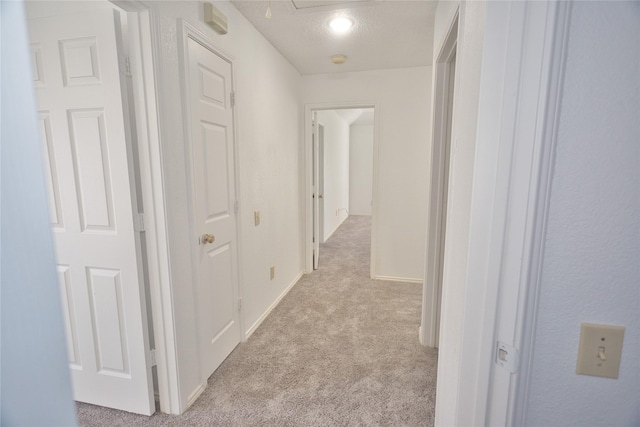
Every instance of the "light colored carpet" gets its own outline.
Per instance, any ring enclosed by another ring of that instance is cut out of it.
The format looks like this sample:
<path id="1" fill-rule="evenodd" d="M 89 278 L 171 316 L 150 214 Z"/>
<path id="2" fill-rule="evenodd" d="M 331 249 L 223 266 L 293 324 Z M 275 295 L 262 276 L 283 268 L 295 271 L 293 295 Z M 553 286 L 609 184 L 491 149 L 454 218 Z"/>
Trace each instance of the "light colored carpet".
<path id="1" fill-rule="evenodd" d="M 85 426 L 163 425 L 180 426 L 432 426 L 434 418 L 437 350 L 422 348 L 418 341 L 422 285 L 369 280 L 369 260 L 370 216 L 351 216 L 321 248 L 320 269 L 302 278 L 245 344 L 240 344 L 210 378 L 205 392 L 187 412 L 179 417 L 162 414 L 146 417 L 78 403 L 79 424 Z"/>

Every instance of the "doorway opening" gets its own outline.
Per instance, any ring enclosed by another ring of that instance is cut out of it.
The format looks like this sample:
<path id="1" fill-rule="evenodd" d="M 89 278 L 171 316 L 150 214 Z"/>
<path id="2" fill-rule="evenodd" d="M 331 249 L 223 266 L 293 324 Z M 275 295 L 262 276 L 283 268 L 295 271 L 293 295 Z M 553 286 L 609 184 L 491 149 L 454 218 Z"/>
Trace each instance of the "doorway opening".
<path id="1" fill-rule="evenodd" d="M 434 97 L 432 153 L 431 158 L 431 183 L 429 199 L 429 214 L 427 228 L 427 243 L 422 313 L 422 319 L 419 336 L 422 344 L 429 347 L 439 347 L 442 287 L 445 273 L 444 268 L 447 212 L 449 185 L 451 144 L 454 139 L 453 131 L 454 119 L 455 80 L 458 22 L 457 14 L 448 32 L 435 64 L 434 71 L 435 78 Z"/>
<path id="2" fill-rule="evenodd" d="M 372 225 L 370 238 L 371 256 L 370 277 L 375 270 L 375 206 L 377 149 L 375 103 L 361 103 L 363 104 L 307 106 L 306 111 L 306 208 L 306 272 L 318 269 L 321 259 L 320 245 L 326 241 L 350 215 L 361 215 L 370 216 Z"/>

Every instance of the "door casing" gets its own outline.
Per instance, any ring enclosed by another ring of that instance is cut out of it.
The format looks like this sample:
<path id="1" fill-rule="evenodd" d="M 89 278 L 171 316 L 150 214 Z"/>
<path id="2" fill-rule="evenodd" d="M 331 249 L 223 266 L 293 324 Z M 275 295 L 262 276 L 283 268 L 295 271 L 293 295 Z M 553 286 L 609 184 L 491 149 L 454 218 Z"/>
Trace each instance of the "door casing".
<path id="1" fill-rule="evenodd" d="M 440 364 L 449 364 L 446 375 L 438 378 L 438 393 L 436 405 L 436 421 L 464 425 L 521 425 L 526 415 L 532 363 L 538 300 L 541 280 L 547 217 L 550 201 L 559 109 L 561 100 L 571 6 L 571 2 L 487 2 L 486 17 L 471 204 L 468 255 L 464 288 L 464 305 L 456 308 L 455 316 L 464 313 L 459 349 L 440 347 Z M 499 341 L 519 351 L 519 369 L 514 373 L 496 363 L 496 348 Z M 447 414 L 441 416 L 438 408 L 447 408 Z M 443 292 L 443 302 L 447 300 L 447 288 Z M 441 337 L 450 336 L 444 327 Z M 444 306 L 443 316 L 447 315 L 448 307 Z M 440 388 L 441 381 L 449 386 Z"/>
<path id="2" fill-rule="evenodd" d="M 440 316 L 445 248 L 444 232 L 446 227 L 447 184 L 450 171 L 448 164 L 450 160 L 448 154 L 453 138 L 453 116 L 448 117 L 453 110 L 454 100 L 452 95 L 456 84 L 450 78 L 455 71 L 455 61 L 458 34 L 458 12 L 456 12 L 439 53 L 434 70 L 434 102 L 429 197 L 428 195 L 429 207 L 427 222 L 426 247 L 426 258 L 423 290 L 422 319 L 419 336 L 421 344 L 428 347 L 438 347 L 440 322 Z"/>

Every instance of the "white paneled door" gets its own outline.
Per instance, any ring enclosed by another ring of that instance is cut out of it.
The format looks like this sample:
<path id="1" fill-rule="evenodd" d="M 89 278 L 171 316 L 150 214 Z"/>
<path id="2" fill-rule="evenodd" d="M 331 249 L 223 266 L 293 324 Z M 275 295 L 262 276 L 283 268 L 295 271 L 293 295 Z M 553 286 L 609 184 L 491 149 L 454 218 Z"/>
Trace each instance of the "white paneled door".
<path id="1" fill-rule="evenodd" d="M 317 113 L 313 111 L 312 128 L 312 158 L 313 212 L 313 225 L 312 229 L 313 247 L 313 269 L 316 271 L 319 267 L 320 244 L 322 237 L 320 233 L 321 229 L 321 207 L 323 207 L 320 196 L 325 197 L 319 192 L 322 191 L 320 180 L 320 126 L 317 120 Z"/>
<path id="2" fill-rule="evenodd" d="M 145 311 L 133 218 L 134 212 L 121 88 L 116 29 L 120 25 L 116 11 L 97 6 L 95 10 L 78 13 L 56 9 L 56 15 L 29 19 L 34 83 L 37 91 L 41 137 L 45 155 L 53 233 L 56 247 L 60 289 L 66 326 L 68 354 L 75 400 L 148 415 L 155 411 Z"/>
<path id="3" fill-rule="evenodd" d="M 208 378 L 240 342 L 237 251 L 236 214 L 232 85 L 232 67 L 230 63 L 189 36 L 186 47 L 187 87 L 190 115 L 190 142 L 195 236 L 193 241 L 195 246 L 197 283 L 196 289 L 198 329 L 201 373 Z"/>

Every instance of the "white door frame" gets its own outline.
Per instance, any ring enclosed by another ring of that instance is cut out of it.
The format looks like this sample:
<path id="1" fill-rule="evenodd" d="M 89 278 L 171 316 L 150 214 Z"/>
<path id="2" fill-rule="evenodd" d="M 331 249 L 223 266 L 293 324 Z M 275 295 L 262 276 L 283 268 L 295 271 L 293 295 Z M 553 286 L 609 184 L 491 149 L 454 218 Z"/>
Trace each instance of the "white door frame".
<path id="1" fill-rule="evenodd" d="M 523 425 L 531 373 L 531 359 L 550 191 L 550 184 L 557 133 L 557 118 L 561 96 L 570 8 L 570 2 L 488 2 L 487 8 L 471 211 L 469 251 L 465 289 L 464 318 L 457 378 L 439 378 L 439 381 L 455 381 L 455 386 L 439 397 L 444 405 L 453 405 L 456 425 Z M 497 342 L 511 346 L 512 359 L 520 359 L 520 368 L 513 373 L 496 363 Z"/>
<path id="2" fill-rule="evenodd" d="M 190 38 L 231 64 L 231 91 L 235 93 L 235 67 L 233 57 L 223 50 L 216 46 L 206 34 L 184 19 L 180 18 L 177 25 L 180 77 L 180 90 L 183 103 L 183 113 L 184 133 L 187 151 L 187 161 L 189 213 L 190 220 L 189 229 L 192 237 L 199 238 L 196 228 L 195 217 L 194 180 L 192 160 L 191 131 L 191 119 L 189 97 L 189 92 L 186 86 L 189 65 L 187 60 L 188 48 L 187 42 Z M 241 234 L 240 219 L 241 215 L 239 204 L 240 191 L 239 170 L 239 161 L 237 153 L 237 112 L 235 103 L 232 103 L 233 117 L 234 176 L 235 186 L 234 199 L 238 208 L 236 215 L 235 227 L 238 288 L 238 299 L 242 301 L 243 293 Z M 243 310 L 240 305 L 239 310 L 239 321 L 240 331 L 239 342 L 246 341 L 246 326 L 244 321 Z M 205 389 L 208 377 L 206 376 L 195 393 L 190 396 L 186 406 L 189 407 Z M 198 269 L 197 258 L 194 245 L 192 245 L 192 271 L 193 277 L 199 277 L 197 273 Z"/>
<path id="3" fill-rule="evenodd" d="M 375 263 L 377 249 L 376 244 L 378 205 L 378 177 L 379 127 L 380 107 L 376 101 L 354 101 L 352 102 L 339 102 L 309 103 L 304 106 L 304 172 L 303 181 L 305 185 L 304 197 L 305 229 L 305 273 L 311 273 L 313 269 L 313 180 L 312 173 L 313 169 L 312 136 L 313 131 L 312 127 L 313 111 L 323 110 L 374 108 L 374 132 L 373 165 L 372 213 L 371 253 L 370 266 L 370 277 L 375 277 L 376 268 Z"/>
<path id="4" fill-rule="evenodd" d="M 173 307 L 164 190 L 164 179 L 162 169 L 162 148 L 160 142 L 159 117 L 156 80 L 159 68 L 154 54 L 158 49 L 150 6 L 141 1 L 110 0 L 115 5 L 128 12 L 130 55 L 133 90 L 133 100 L 136 115 L 141 194 L 145 211 L 144 217 L 145 242 L 147 253 L 148 275 L 150 291 L 155 348 L 155 364 L 157 368 L 158 389 L 161 412 L 176 414 L 181 413 L 179 394 Z"/>
<path id="5" fill-rule="evenodd" d="M 443 266 L 444 250 L 443 227 L 446 223 L 446 213 L 443 208 L 447 197 L 443 188 L 446 178 L 444 173 L 451 170 L 444 165 L 446 146 L 452 142 L 453 118 L 448 113 L 453 110 L 449 104 L 454 103 L 450 96 L 450 88 L 456 82 L 450 82 L 451 68 L 451 61 L 456 52 L 458 35 L 458 19 L 459 11 L 456 10 L 443 43 L 439 51 L 434 69 L 434 87 L 432 143 L 430 172 L 430 186 L 428 190 L 429 209 L 427 215 L 426 258 L 423 288 L 422 318 L 419 337 L 422 345 L 429 347 L 438 347 L 438 342 L 440 323 L 440 311 L 442 292 L 442 276 L 440 272 Z"/>

